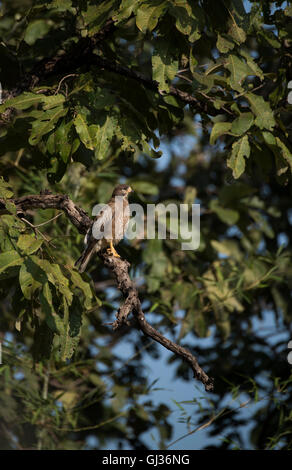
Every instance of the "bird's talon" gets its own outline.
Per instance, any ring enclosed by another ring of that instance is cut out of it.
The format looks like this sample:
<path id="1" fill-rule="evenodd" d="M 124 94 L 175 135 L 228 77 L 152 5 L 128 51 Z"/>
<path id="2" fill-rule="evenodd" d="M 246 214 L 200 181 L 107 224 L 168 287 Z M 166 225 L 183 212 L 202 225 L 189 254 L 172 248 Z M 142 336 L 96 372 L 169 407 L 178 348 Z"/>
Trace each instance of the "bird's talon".
<path id="1" fill-rule="evenodd" d="M 107 251 L 106 249 L 107 254 L 111 255 L 115 257 L 120 258 L 120 256 L 115 249 L 112 250 L 111 248 L 107 248 Z"/>
<path id="2" fill-rule="evenodd" d="M 115 249 L 112 242 L 110 242 L 110 246 L 111 247 L 107 248 L 107 253 L 115 257 L 121 258 L 120 257 L 120 256 Z"/>

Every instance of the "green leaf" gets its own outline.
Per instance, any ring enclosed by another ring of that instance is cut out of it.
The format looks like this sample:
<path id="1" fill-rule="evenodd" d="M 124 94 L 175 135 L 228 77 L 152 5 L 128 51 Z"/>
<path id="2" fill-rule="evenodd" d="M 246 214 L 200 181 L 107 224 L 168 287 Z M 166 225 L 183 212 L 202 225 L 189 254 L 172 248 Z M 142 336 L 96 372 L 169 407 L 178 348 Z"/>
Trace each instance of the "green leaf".
<path id="1" fill-rule="evenodd" d="M 14 216 L 9 214 L 5 214 L 0 216 L 0 243 L 1 251 L 4 252 L 14 250 L 19 236 L 19 230 L 24 229 L 24 223 Z"/>
<path id="2" fill-rule="evenodd" d="M 194 302 L 194 298 L 196 297 L 197 293 L 195 289 L 193 284 L 189 282 L 184 282 L 180 280 L 180 281 L 175 282 L 172 288 L 172 292 L 175 298 L 179 304 L 180 308 L 185 309 L 189 308 Z"/>
<path id="3" fill-rule="evenodd" d="M 0 253 L 0 273 L 1 273 L 5 271 L 9 268 L 15 266 L 20 266 L 23 262 L 23 258 L 19 255 L 17 251 L 13 250 L 8 251 L 3 253 Z"/>
<path id="4" fill-rule="evenodd" d="M 47 278 L 45 273 L 32 259 L 27 259 L 22 265 L 19 272 L 19 281 L 21 289 L 25 298 L 27 299 L 31 299 L 33 293 L 37 289 L 44 283 Z"/>
<path id="5" fill-rule="evenodd" d="M 153 0 L 148 3 L 144 3 L 138 7 L 136 17 L 136 24 L 138 28 L 141 32 L 146 33 L 147 30 L 152 31 L 156 26 L 160 17 L 164 12 L 168 5 L 168 2 L 165 0 Z"/>
<path id="6" fill-rule="evenodd" d="M 207 93 L 211 90 L 214 85 L 214 80 L 215 76 L 213 75 L 208 75 L 196 72 L 193 72 L 193 76 L 194 80 L 193 84 L 195 88 L 203 89 L 205 93 Z M 198 83 L 198 84 L 196 83 L 197 81 Z M 202 85 L 204 86 L 199 86 Z"/>
<path id="7" fill-rule="evenodd" d="M 225 240 L 221 242 L 220 242 L 216 240 L 211 240 L 211 244 L 214 249 L 218 252 L 233 258 L 238 261 L 241 261 L 243 256 L 239 248 L 238 243 L 232 240 Z"/>
<path id="8" fill-rule="evenodd" d="M 254 117 L 252 113 L 248 112 L 244 113 L 241 113 L 239 117 L 237 118 L 232 122 L 231 133 L 235 134 L 240 136 L 246 132 L 247 132 L 254 122 Z"/>
<path id="9" fill-rule="evenodd" d="M 70 310 L 65 300 L 63 307 L 64 311 L 64 315 L 62 320 L 63 324 L 63 329 L 60 340 L 61 346 L 60 350 L 61 360 L 65 361 L 71 358 L 75 351 L 78 345 L 80 339 L 82 320 L 82 307 L 78 299 L 75 298 Z"/>
<path id="10" fill-rule="evenodd" d="M 33 115 L 38 118 L 33 121 L 31 134 L 28 142 L 32 145 L 38 144 L 42 136 L 48 133 L 53 129 L 54 129 L 55 125 L 59 119 L 67 113 L 68 109 L 64 109 L 62 106 L 58 106 L 46 111 L 38 111 Z"/>
<path id="11" fill-rule="evenodd" d="M 276 137 L 276 143 L 280 149 L 283 157 L 289 164 L 291 170 L 292 172 L 292 154 L 291 152 L 281 139 L 278 137 Z"/>
<path id="12" fill-rule="evenodd" d="M 5 206 L 6 208 L 11 214 L 16 215 L 17 211 L 17 207 L 16 206 L 12 201 L 8 200 L 7 202 L 6 200 Z"/>
<path id="13" fill-rule="evenodd" d="M 97 126 L 95 125 L 88 126 L 85 117 L 81 114 L 77 114 L 73 122 L 80 139 L 86 147 L 87 148 L 91 150 L 94 150 L 96 143 L 96 136 Z"/>
<path id="14" fill-rule="evenodd" d="M 249 75 L 253 75 L 258 76 L 261 80 L 261 82 L 264 78 L 264 74 L 260 67 L 259 67 L 251 56 L 249 51 L 248 51 L 244 49 L 240 49 L 240 53 L 245 59 L 250 70 Z"/>
<path id="15" fill-rule="evenodd" d="M 53 310 L 52 306 L 53 306 L 51 290 L 50 289 L 48 281 L 43 284 L 43 287 L 40 297 L 41 304 L 46 315 L 50 315 L 51 314 Z"/>
<path id="16" fill-rule="evenodd" d="M 148 287 L 149 292 L 153 292 L 159 289 L 160 284 L 162 281 L 168 264 L 168 260 L 163 251 L 162 244 L 162 240 L 158 239 L 154 239 L 148 241 L 146 249 L 143 252 L 143 260 L 147 263 L 149 270 L 147 277 L 147 281 Z"/>
<path id="17" fill-rule="evenodd" d="M 152 57 L 152 76 L 153 80 L 157 81 L 161 91 L 169 91 L 169 87 L 176 74 L 178 70 L 178 60 L 174 58 L 174 53 L 172 44 L 163 40 L 157 40 L 155 43 L 155 48 Z"/>
<path id="18" fill-rule="evenodd" d="M 286 184 L 288 181 L 287 172 L 290 166 L 291 170 L 291 153 L 284 143 L 279 138 L 274 136 L 271 132 L 263 131 L 262 135 L 266 144 L 270 148 L 273 153 L 275 157 L 276 169 L 276 173 L 279 180 L 280 184 Z"/>
<path id="19" fill-rule="evenodd" d="M 203 312 L 204 311 L 200 311 L 196 310 L 198 311 L 192 312 L 193 317 L 194 316 L 193 320 L 194 330 L 199 337 L 206 337 L 208 334 L 208 324 L 206 320 L 206 318 Z"/>
<path id="20" fill-rule="evenodd" d="M 226 53 L 233 49 L 235 45 L 236 44 L 232 41 L 231 41 L 225 37 L 224 37 L 219 34 L 218 33 L 217 43 L 216 41 L 216 46 L 221 53 Z"/>
<path id="21" fill-rule="evenodd" d="M 0 176 L 0 197 L 5 199 L 7 198 L 11 198 L 13 195 L 13 193 L 11 189 L 10 188 L 10 184 L 5 181 L 3 177 L 4 176 Z"/>
<path id="22" fill-rule="evenodd" d="M 115 24 L 118 24 L 123 21 L 128 19 L 130 17 L 132 13 L 136 13 L 138 6 L 144 1 L 142 0 L 122 0 L 119 8 L 118 12 L 114 14 L 112 18 L 115 22 Z"/>
<path id="23" fill-rule="evenodd" d="M 169 10 L 171 14 L 176 20 L 176 28 L 183 34 L 187 35 L 190 42 L 193 42 L 199 39 L 201 35 L 201 29 L 203 29 L 204 17 L 202 13 L 202 9 L 193 3 L 191 4 L 186 0 L 173 0 L 171 3 L 171 7 Z"/>
<path id="24" fill-rule="evenodd" d="M 35 239 L 33 236 L 25 234 L 21 234 L 18 240 L 17 245 L 18 247 L 24 254 L 29 255 L 35 252 L 39 249 L 43 242 L 43 239 Z"/>
<path id="25" fill-rule="evenodd" d="M 226 208 L 220 205 L 218 200 L 217 199 L 210 201 L 210 209 L 216 213 L 221 220 L 229 225 L 233 225 L 238 221 L 239 217 L 239 212 L 235 210 L 228 208 Z"/>
<path id="26" fill-rule="evenodd" d="M 70 10 L 72 7 L 72 1 L 70 0 L 52 0 L 51 3 L 47 3 L 46 6 L 48 8 L 55 8 L 61 12 L 68 10 Z"/>
<path id="27" fill-rule="evenodd" d="M 255 123 L 260 129 L 264 129 L 272 130 L 276 123 L 269 102 L 265 101 L 263 97 L 259 95 L 256 95 L 250 92 L 245 95 L 251 105 L 251 109 L 255 116 L 256 116 Z"/>
<path id="28" fill-rule="evenodd" d="M 156 184 L 145 181 L 137 181 L 132 183 L 131 182 L 131 187 L 132 187 L 134 191 L 139 192 L 145 194 L 153 195 L 157 195 L 159 192 L 159 190 Z"/>
<path id="29" fill-rule="evenodd" d="M 252 217 L 256 222 L 258 227 L 267 237 L 272 239 L 275 238 L 275 233 L 270 225 L 267 221 L 265 217 L 257 210 L 253 210 L 251 209 L 248 211 L 251 218 Z"/>
<path id="30" fill-rule="evenodd" d="M 139 142 L 142 138 L 141 133 L 141 129 L 136 122 L 131 119 L 127 119 L 126 116 L 121 116 L 118 127 L 117 126 L 116 133 L 117 137 L 122 140 L 121 149 L 127 151 L 134 152 L 138 147 Z"/>
<path id="31" fill-rule="evenodd" d="M 232 37 L 234 41 L 240 44 L 246 41 L 246 34 L 245 30 L 247 29 L 248 25 L 248 16 L 245 10 L 244 4 L 242 0 L 233 0 L 226 9 L 228 7 L 228 35 Z"/>
<path id="32" fill-rule="evenodd" d="M 106 120 L 103 125 L 98 125 L 96 129 L 96 133 L 95 137 L 96 143 L 95 154 L 98 160 L 101 160 L 105 158 L 110 148 L 112 138 L 113 138 L 115 130 L 117 126 L 117 120 L 113 117 L 107 115 Z"/>
<path id="33" fill-rule="evenodd" d="M 76 288 L 81 289 L 85 297 L 84 306 L 86 309 L 90 309 L 92 306 L 93 293 L 90 287 L 90 284 L 84 281 L 81 276 L 78 272 L 74 270 L 70 270 L 70 274 L 71 280 L 73 284 Z"/>
<path id="34" fill-rule="evenodd" d="M 7 100 L 5 103 L 0 106 L 0 112 L 1 112 L 5 111 L 8 107 L 12 107 L 16 109 L 22 110 L 27 109 L 34 105 L 42 102 L 43 100 L 44 95 L 32 93 L 30 92 L 25 92 L 18 96 L 18 97 Z"/>
<path id="35" fill-rule="evenodd" d="M 252 187 L 239 182 L 235 182 L 231 185 L 226 185 L 222 186 L 219 192 L 219 199 L 223 206 L 227 206 L 249 196 L 255 192 L 255 189 Z"/>
<path id="36" fill-rule="evenodd" d="M 116 384 L 115 384 L 112 389 L 113 399 L 112 397 L 111 404 L 114 411 L 115 412 L 117 412 L 122 409 L 122 408 L 125 404 L 127 402 L 128 394 L 128 390 L 124 387 L 120 385 Z"/>
<path id="37" fill-rule="evenodd" d="M 233 177 L 237 179 L 241 176 L 245 169 L 245 156 L 247 159 L 250 155 L 250 146 L 247 134 L 245 136 L 238 140 L 233 143 L 232 148 L 231 155 L 227 161 L 227 165 L 233 170 Z"/>
<path id="38" fill-rule="evenodd" d="M 281 48 L 281 43 L 277 38 L 273 31 L 263 30 L 259 30 L 259 36 L 260 36 L 267 42 L 270 47 L 277 49 Z M 265 45 L 266 47 L 266 44 Z"/>
<path id="39" fill-rule="evenodd" d="M 190 70 L 193 74 L 196 68 L 198 64 L 198 61 L 195 56 L 194 53 L 195 52 L 193 47 L 190 48 L 189 59 L 189 64 Z"/>
<path id="40" fill-rule="evenodd" d="M 238 26 L 236 22 L 232 22 L 232 24 L 229 30 L 228 29 L 228 33 L 234 40 L 236 42 L 239 44 L 244 43 L 246 40 L 246 34 L 244 30 L 239 26 Z"/>
<path id="41" fill-rule="evenodd" d="M 65 100 L 65 99 L 64 95 L 60 94 L 55 94 L 57 95 L 45 96 L 43 94 L 42 101 L 44 103 L 43 108 L 44 110 L 48 110 L 59 106 L 63 104 Z"/>
<path id="42" fill-rule="evenodd" d="M 33 45 L 36 41 L 37 40 L 42 38 L 47 34 L 50 29 L 52 25 L 48 20 L 39 19 L 34 21 L 30 22 L 25 32 L 24 39 L 24 40 L 29 46 Z"/>
<path id="43" fill-rule="evenodd" d="M 115 12 L 119 2 L 116 0 L 106 0 L 98 4 L 94 4 L 88 5 L 86 11 L 81 12 L 84 19 L 84 23 L 88 26 L 89 32 L 90 37 L 95 34 L 104 26 L 106 22 L 110 17 Z"/>
<path id="44" fill-rule="evenodd" d="M 46 144 L 48 152 L 52 155 L 58 153 L 61 157 L 63 162 L 67 163 L 70 156 L 74 151 L 74 140 L 72 143 L 72 135 L 71 137 L 70 132 L 73 122 L 71 121 L 67 123 L 64 118 L 56 129 L 55 132 L 51 133 L 48 139 Z M 76 140 L 80 143 L 79 139 L 74 139 Z"/>
<path id="45" fill-rule="evenodd" d="M 230 131 L 232 124 L 231 122 L 217 122 L 213 125 L 210 137 L 210 144 L 213 145 L 214 145 L 217 139 L 221 136 L 228 133 Z"/>
<path id="46" fill-rule="evenodd" d="M 39 298 L 42 309 L 45 314 L 45 319 L 48 326 L 54 333 L 61 334 L 63 330 L 63 324 L 61 319 L 54 311 L 52 295 L 50 287 L 48 282 L 43 283 L 43 288 L 39 295 Z"/>
<path id="47" fill-rule="evenodd" d="M 59 265 L 57 264 L 51 264 L 48 260 L 44 259 L 39 259 L 38 262 L 39 266 L 45 271 L 50 282 L 65 298 L 68 305 L 72 304 L 73 294 L 69 287 L 69 281 L 63 274 Z"/>
<path id="48" fill-rule="evenodd" d="M 230 79 L 230 84 L 231 88 L 239 92 L 243 92 L 243 88 L 241 85 L 245 78 L 250 74 L 250 70 L 247 64 L 237 56 L 233 54 L 232 54 L 228 56 L 228 60 L 225 64 L 225 68 L 229 70 L 231 74 Z"/>

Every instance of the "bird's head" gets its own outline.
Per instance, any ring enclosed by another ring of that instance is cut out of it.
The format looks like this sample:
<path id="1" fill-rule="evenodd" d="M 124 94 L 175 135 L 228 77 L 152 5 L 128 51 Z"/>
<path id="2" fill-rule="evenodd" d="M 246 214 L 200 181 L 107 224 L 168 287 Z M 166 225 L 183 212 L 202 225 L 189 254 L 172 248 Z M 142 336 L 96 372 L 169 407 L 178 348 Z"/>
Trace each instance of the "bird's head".
<path id="1" fill-rule="evenodd" d="M 130 194 L 129 193 L 133 191 L 131 187 L 126 184 L 121 184 L 117 186 L 116 186 L 112 194 L 112 197 L 123 196 L 121 197 L 126 197 Z"/>

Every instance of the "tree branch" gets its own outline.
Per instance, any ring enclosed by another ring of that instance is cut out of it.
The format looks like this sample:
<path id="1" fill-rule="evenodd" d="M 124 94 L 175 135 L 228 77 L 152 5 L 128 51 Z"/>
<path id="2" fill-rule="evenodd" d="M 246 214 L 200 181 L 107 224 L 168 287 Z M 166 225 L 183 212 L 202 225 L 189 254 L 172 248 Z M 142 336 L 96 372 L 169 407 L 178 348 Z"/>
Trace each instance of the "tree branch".
<path id="1" fill-rule="evenodd" d="M 203 383 L 206 391 L 213 391 L 213 379 L 206 374 L 199 365 L 197 359 L 188 350 L 166 338 L 146 321 L 144 313 L 142 309 L 137 289 L 131 280 L 128 273 L 128 269 L 130 265 L 127 261 L 110 256 L 105 251 L 99 254 L 104 263 L 114 274 L 116 278 L 118 287 L 126 299 L 124 303 L 120 308 L 117 314 L 117 319 L 114 324 L 114 328 L 120 327 L 122 324 L 127 323 L 127 317 L 131 310 L 137 322 L 139 327 L 146 336 L 151 338 L 186 361 L 192 369 L 194 374 L 194 377 Z"/>
<path id="2" fill-rule="evenodd" d="M 66 52 L 60 53 L 53 57 L 41 59 L 32 70 L 24 74 L 17 85 L 12 90 L 3 90 L 3 101 L 16 97 L 25 91 L 30 91 L 43 81 L 55 76 L 65 75 L 75 73 L 78 68 L 90 65 L 90 61 L 93 55 L 93 51 L 98 45 L 100 43 L 105 40 L 106 36 L 114 30 L 114 21 L 110 18 L 98 33 L 91 37 L 79 38 L 78 42 L 73 44 L 71 48 Z M 0 122 L 5 123 L 9 122 L 14 117 L 14 112 L 13 108 L 7 108 L 4 113 L 2 113 Z"/>
<path id="3" fill-rule="evenodd" d="M 115 27 L 113 19 L 109 19 L 101 30 L 95 35 L 91 37 L 80 38 L 78 42 L 72 46 L 70 50 L 65 53 L 59 54 L 52 58 L 46 58 L 42 60 L 29 72 L 24 75 L 17 86 L 13 89 L 3 93 L 4 100 L 13 98 L 25 91 L 30 91 L 35 87 L 45 80 L 51 77 L 76 73 L 76 70 L 82 67 L 88 68 L 95 65 L 101 68 L 134 80 L 138 82 L 148 89 L 158 93 L 163 94 L 160 90 L 157 82 L 144 76 L 137 72 L 116 62 L 111 61 L 97 55 L 94 51 L 98 45 L 105 39 L 107 35 L 113 31 Z M 209 100 L 205 100 L 199 99 L 192 95 L 171 85 L 168 93 L 165 93 L 180 99 L 185 103 L 194 106 L 199 113 L 205 113 L 215 116 L 222 112 L 214 107 L 213 103 Z M 13 109 L 9 108 L 2 114 L 2 122 L 5 123 L 12 119 L 14 114 Z"/>
<path id="4" fill-rule="evenodd" d="M 112 256 L 105 251 L 103 251 L 98 253 L 103 263 L 115 276 L 118 288 L 122 293 L 125 299 L 124 303 L 120 307 L 116 315 L 116 320 L 113 325 L 114 330 L 125 324 L 129 325 L 128 316 L 132 312 L 135 319 L 137 327 L 146 335 L 162 345 L 187 362 L 193 371 L 194 377 L 203 383 L 206 391 L 213 391 L 213 379 L 208 376 L 199 365 L 196 358 L 190 351 L 166 338 L 146 321 L 144 313 L 142 309 L 138 291 L 134 283 L 130 278 L 128 271 L 130 265 L 128 261 Z M 19 217 L 28 210 L 35 209 L 43 209 L 52 208 L 62 210 L 79 232 L 85 234 L 92 223 L 92 220 L 83 209 L 78 207 L 67 195 L 46 194 L 25 196 L 13 199 L 8 201 L 14 203 L 17 209 L 17 213 Z M 5 200 L 0 198 L 0 210 L 5 210 Z"/>
<path id="5" fill-rule="evenodd" d="M 15 204 L 17 211 L 17 215 L 21 217 L 21 214 L 31 209 L 47 209 L 49 208 L 63 210 L 73 225 L 77 228 L 79 232 L 85 234 L 88 229 L 91 225 L 92 221 L 84 210 L 75 205 L 71 199 L 67 195 L 57 194 L 56 195 L 45 193 L 46 194 L 24 196 L 16 199 L 9 199 L 9 202 L 13 202 Z M 6 210 L 5 200 L 0 198 L 0 211 Z"/>
<path id="6" fill-rule="evenodd" d="M 206 113 L 211 115 L 215 115 L 219 114 L 219 111 L 215 109 L 213 105 L 206 100 L 205 102 L 177 88 L 172 85 L 170 87 L 169 93 L 163 93 L 159 91 L 158 82 L 145 77 L 139 73 L 132 70 L 115 62 L 110 61 L 99 56 L 95 55 L 92 59 L 92 62 L 95 63 L 104 69 L 112 72 L 135 80 L 139 82 L 148 89 L 152 91 L 160 93 L 162 95 L 169 95 L 174 96 L 180 99 L 187 104 L 195 106 L 198 112 Z"/>

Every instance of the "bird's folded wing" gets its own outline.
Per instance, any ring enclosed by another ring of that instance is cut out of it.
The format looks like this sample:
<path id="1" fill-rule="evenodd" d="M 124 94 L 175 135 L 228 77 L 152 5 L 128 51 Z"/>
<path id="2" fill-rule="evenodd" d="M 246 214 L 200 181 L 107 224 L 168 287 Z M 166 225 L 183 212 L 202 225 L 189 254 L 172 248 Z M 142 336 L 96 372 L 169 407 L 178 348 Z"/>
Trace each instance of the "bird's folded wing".
<path id="1" fill-rule="evenodd" d="M 92 231 L 92 237 L 98 240 L 104 238 L 109 240 L 113 238 L 113 224 L 114 218 L 115 204 L 109 204 L 105 205 L 100 212 L 96 217 L 91 229 Z"/>

